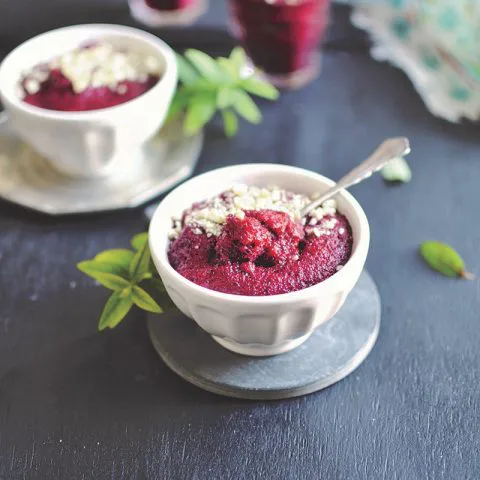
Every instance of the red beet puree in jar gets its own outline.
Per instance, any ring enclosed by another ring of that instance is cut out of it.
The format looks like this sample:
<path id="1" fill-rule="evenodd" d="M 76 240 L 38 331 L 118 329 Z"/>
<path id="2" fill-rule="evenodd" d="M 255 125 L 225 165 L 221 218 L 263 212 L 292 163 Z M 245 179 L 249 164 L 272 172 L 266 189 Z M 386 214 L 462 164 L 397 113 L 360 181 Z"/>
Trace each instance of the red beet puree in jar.
<path id="1" fill-rule="evenodd" d="M 293 73 L 318 69 L 318 56 L 316 50 L 324 36 L 328 22 L 329 0 L 230 0 L 233 22 L 241 41 L 253 63 L 269 75 L 275 84 L 277 77 L 286 77 Z"/>

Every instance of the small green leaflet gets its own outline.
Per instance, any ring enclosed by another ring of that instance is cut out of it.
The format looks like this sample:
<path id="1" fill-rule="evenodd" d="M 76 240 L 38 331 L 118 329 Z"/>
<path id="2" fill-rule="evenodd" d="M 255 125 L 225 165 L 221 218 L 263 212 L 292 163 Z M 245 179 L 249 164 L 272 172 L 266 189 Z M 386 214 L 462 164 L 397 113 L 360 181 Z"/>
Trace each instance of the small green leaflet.
<path id="1" fill-rule="evenodd" d="M 120 278 L 125 281 L 126 276 L 128 273 L 128 267 L 126 268 L 121 264 L 101 262 L 94 259 L 80 262 L 77 264 L 77 268 L 84 273 L 108 288 L 112 288 L 103 283 L 113 279 L 114 282 L 116 277 Z"/>
<path id="2" fill-rule="evenodd" d="M 159 277 L 151 258 L 148 241 L 148 233 L 144 232 L 134 236 L 131 240 L 133 250 L 123 249 L 112 249 L 101 252 L 92 259 L 79 262 L 76 267 L 87 275 L 95 279 L 103 286 L 114 291 L 109 298 L 102 312 L 98 326 L 99 330 L 116 327 L 128 313 L 134 304 L 147 312 L 159 313 L 173 309 L 174 305 L 166 293 L 163 283 Z M 159 305 L 152 295 L 160 297 L 163 308 Z"/>
<path id="3" fill-rule="evenodd" d="M 118 275 L 107 273 L 102 273 L 98 272 L 92 277 L 105 287 L 115 291 L 123 289 L 129 287 L 130 283 L 126 280 Z"/>
<path id="4" fill-rule="evenodd" d="M 216 108 L 216 100 L 214 92 L 199 92 L 198 94 L 194 95 L 192 103 L 188 106 L 183 126 L 184 132 L 188 135 L 192 135 L 198 132 L 214 115 Z"/>
<path id="5" fill-rule="evenodd" d="M 235 67 L 230 60 L 230 59 L 223 57 L 219 57 L 216 59 L 217 65 L 218 65 L 220 69 L 222 69 L 232 82 L 240 79 L 240 74 L 239 69 Z"/>
<path id="6" fill-rule="evenodd" d="M 239 71 L 245 66 L 246 62 L 246 55 L 244 50 L 240 47 L 234 47 L 231 52 L 229 59 L 231 63 L 236 69 L 238 71 Z"/>
<path id="7" fill-rule="evenodd" d="M 143 232 L 134 236 L 131 240 L 131 244 L 134 249 L 134 250 L 138 250 L 142 248 L 145 243 L 148 242 L 148 234 L 147 232 Z"/>
<path id="8" fill-rule="evenodd" d="M 169 109 L 166 120 L 166 123 L 168 123 L 175 119 L 187 105 L 189 100 L 189 95 L 185 94 L 182 90 L 177 90 L 171 103 Z"/>
<path id="9" fill-rule="evenodd" d="M 396 157 L 386 164 L 381 170 L 381 174 L 384 179 L 389 182 L 398 182 L 407 183 L 411 181 L 412 177 L 412 173 L 410 168 L 405 158 L 401 157 Z"/>
<path id="10" fill-rule="evenodd" d="M 242 87 L 250 93 L 265 98 L 269 100 L 274 100 L 278 99 L 279 95 L 279 91 L 275 87 L 268 83 L 264 81 L 260 80 L 254 76 L 250 76 L 241 82 Z"/>
<path id="11" fill-rule="evenodd" d="M 420 246 L 420 254 L 427 264 L 433 269 L 449 277 L 459 277 L 471 280 L 476 279 L 475 275 L 470 273 L 465 270 L 465 265 L 464 261 L 458 253 L 453 248 L 446 244 L 435 241 L 425 241 Z"/>
<path id="12" fill-rule="evenodd" d="M 222 110 L 222 115 L 224 124 L 225 134 L 229 137 L 234 136 L 236 133 L 238 129 L 238 120 L 234 112 L 230 110 Z"/>
<path id="13" fill-rule="evenodd" d="M 192 85 L 201 77 L 198 71 L 192 66 L 190 62 L 180 55 L 176 55 L 178 75 L 180 81 L 185 85 Z"/>
<path id="14" fill-rule="evenodd" d="M 138 286 L 134 286 L 132 290 L 132 299 L 136 305 L 144 310 L 154 313 L 162 313 L 163 310 L 161 308 L 157 303 L 145 290 Z"/>
<path id="15" fill-rule="evenodd" d="M 247 60 L 244 50 L 238 46 L 232 50 L 229 57 L 219 57 L 215 59 L 200 50 L 188 49 L 183 56 L 177 54 L 177 63 L 179 75 L 179 84 L 169 108 L 166 121 L 170 122 L 177 117 L 183 118 L 183 130 L 186 135 L 193 135 L 199 132 L 214 116 L 217 111 L 222 112 L 225 133 L 228 136 L 234 136 L 238 129 L 238 122 L 235 112 L 250 123 L 258 124 L 262 117 L 260 110 L 250 96 L 250 94 L 270 100 L 276 100 L 280 94 L 277 89 L 255 74 L 245 78 L 241 73 Z M 230 113 L 223 113 L 228 108 Z"/>
<path id="16" fill-rule="evenodd" d="M 130 250 L 124 249 L 113 249 L 104 251 L 96 255 L 94 259 L 96 263 L 97 262 L 107 264 L 113 264 L 123 268 L 127 272 L 129 265 L 134 255 Z"/>
<path id="17" fill-rule="evenodd" d="M 224 109 L 228 107 L 233 103 L 235 96 L 235 90 L 230 87 L 226 86 L 225 87 L 221 87 L 218 89 L 217 96 L 217 107 L 220 109 Z"/>
<path id="18" fill-rule="evenodd" d="M 257 124 L 261 121 L 262 116 L 260 111 L 256 105 L 250 97 L 244 91 L 237 89 L 234 92 L 234 96 L 232 100 L 232 104 L 237 113 L 241 116 L 248 121 L 252 123 Z"/>
<path id="19" fill-rule="evenodd" d="M 223 70 L 219 67 L 214 59 L 205 53 L 201 51 L 194 49 L 189 49 L 185 52 L 185 56 L 197 70 L 201 75 L 210 81 L 219 83 L 230 80 L 229 79 Z"/>
<path id="20" fill-rule="evenodd" d="M 151 277 L 150 266 L 150 251 L 148 245 L 148 241 L 145 239 L 139 250 L 135 253 L 133 258 L 129 266 L 129 270 L 130 278 L 132 282 L 137 283 L 147 278 Z"/>
<path id="21" fill-rule="evenodd" d="M 133 305 L 133 301 L 130 295 L 122 296 L 122 292 L 115 292 L 111 295 L 104 308 L 101 315 L 98 326 L 99 332 L 107 328 L 113 328 L 118 325 L 121 321 L 128 313 Z"/>

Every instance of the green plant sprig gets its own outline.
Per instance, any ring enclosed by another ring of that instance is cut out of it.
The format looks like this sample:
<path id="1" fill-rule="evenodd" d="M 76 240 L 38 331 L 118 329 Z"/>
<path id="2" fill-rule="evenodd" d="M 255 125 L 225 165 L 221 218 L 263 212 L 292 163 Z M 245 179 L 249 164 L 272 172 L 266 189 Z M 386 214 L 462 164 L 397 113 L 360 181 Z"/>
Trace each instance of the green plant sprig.
<path id="1" fill-rule="evenodd" d="M 193 135 L 199 131 L 212 119 L 216 112 L 220 112 L 222 116 L 225 134 L 229 137 L 235 135 L 238 129 L 238 115 L 250 123 L 257 124 L 261 121 L 262 115 L 258 107 L 252 99 L 250 94 L 270 100 L 276 100 L 280 94 L 277 89 L 254 73 L 245 77 L 243 73 L 246 57 L 244 50 L 239 47 L 233 49 L 229 57 L 220 57 L 215 59 L 201 51 L 193 49 L 186 50 L 184 56 L 177 55 L 177 61 L 179 84 L 171 104 L 167 118 L 167 122 L 183 114 L 183 130 L 186 135 Z"/>
<path id="2" fill-rule="evenodd" d="M 116 327 L 124 318 L 134 305 L 146 311 L 159 314 L 166 310 L 171 309 L 173 305 L 165 292 L 163 284 L 152 262 L 148 242 L 148 234 L 144 232 L 134 236 L 131 241 L 132 250 L 126 249 L 114 249 L 101 252 L 92 259 L 83 261 L 77 264 L 78 269 L 98 282 L 103 286 L 113 291 L 106 304 L 101 314 L 98 326 L 99 331 Z M 163 308 L 157 302 L 156 297 L 160 297 Z"/>

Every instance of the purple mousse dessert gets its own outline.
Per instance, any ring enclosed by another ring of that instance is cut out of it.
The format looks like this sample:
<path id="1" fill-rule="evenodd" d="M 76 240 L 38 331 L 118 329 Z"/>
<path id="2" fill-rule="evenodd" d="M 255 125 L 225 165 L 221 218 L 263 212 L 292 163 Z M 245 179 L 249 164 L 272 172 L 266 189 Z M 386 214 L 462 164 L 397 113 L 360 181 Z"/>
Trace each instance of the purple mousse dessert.
<path id="1" fill-rule="evenodd" d="M 300 221 L 300 210 L 311 201 L 308 197 L 274 187 L 262 188 L 241 184 L 210 199 L 195 204 L 184 212 L 181 218 L 173 219 L 173 227 L 170 233 L 169 261 L 175 270 L 190 281 L 209 289 L 232 294 L 252 296 L 274 295 L 296 291 L 312 286 L 335 274 L 349 259 L 352 249 L 352 232 L 347 218 L 337 211 L 335 200 L 329 200 Z"/>
<path id="2" fill-rule="evenodd" d="M 60 111 L 91 111 L 115 106 L 129 101 L 141 95 L 153 87 L 159 80 L 162 74 L 162 66 L 160 60 L 152 56 L 145 56 L 127 50 L 119 49 L 107 42 L 99 41 L 86 45 L 55 58 L 48 62 L 35 66 L 31 71 L 27 72 L 21 82 L 21 95 L 24 102 L 44 109 Z"/>

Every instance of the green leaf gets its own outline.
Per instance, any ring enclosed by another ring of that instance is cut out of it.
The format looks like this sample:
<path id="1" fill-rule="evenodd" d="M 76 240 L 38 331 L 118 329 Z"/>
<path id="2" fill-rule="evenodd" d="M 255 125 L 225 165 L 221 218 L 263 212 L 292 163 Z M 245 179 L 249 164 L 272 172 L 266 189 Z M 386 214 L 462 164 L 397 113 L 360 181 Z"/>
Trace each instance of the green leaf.
<path id="1" fill-rule="evenodd" d="M 185 56 L 204 77 L 212 82 L 220 83 L 224 82 L 228 79 L 222 69 L 220 69 L 215 60 L 204 52 L 194 49 L 189 49 L 185 52 Z"/>
<path id="2" fill-rule="evenodd" d="M 142 234 L 145 236 L 139 237 L 142 239 L 142 243 L 139 249 L 135 254 L 130 264 L 129 269 L 130 276 L 133 282 L 139 282 L 143 279 L 150 274 L 150 264 L 151 258 L 147 238 L 148 240 L 148 234 Z"/>
<path id="3" fill-rule="evenodd" d="M 98 280 L 97 276 L 102 273 L 113 274 L 121 277 L 125 279 L 128 277 L 128 267 L 127 269 L 121 265 L 113 263 L 101 262 L 95 259 L 79 262 L 76 267 L 82 272 L 87 275 L 97 280 Z"/>
<path id="4" fill-rule="evenodd" d="M 238 73 L 245 66 L 246 62 L 247 61 L 245 52 L 243 48 L 239 47 L 236 47 L 231 51 L 229 60 L 236 70 Z"/>
<path id="5" fill-rule="evenodd" d="M 230 80 L 235 81 L 239 80 L 240 78 L 240 73 L 238 68 L 236 68 L 234 64 L 228 59 L 224 57 L 218 57 L 216 60 L 218 67 L 228 76 Z"/>
<path id="6" fill-rule="evenodd" d="M 141 287 L 161 306 L 163 313 L 172 310 L 177 310 L 177 308 L 168 295 L 165 291 L 162 291 L 163 283 L 159 288 L 155 285 L 159 285 L 155 281 L 162 283 L 160 279 L 152 279 L 146 281 L 142 283 Z"/>
<path id="7" fill-rule="evenodd" d="M 258 124 L 261 120 L 262 116 L 260 111 L 248 94 L 241 90 L 236 89 L 235 92 L 234 99 L 232 103 L 233 106 L 240 116 L 241 116 L 246 120 L 254 124 Z"/>
<path id="8" fill-rule="evenodd" d="M 107 264 L 112 264 L 122 268 L 128 270 L 129 265 L 134 255 L 132 251 L 125 249 L 112 249 L 101 252 L 95 256 L 94 261 Z"/>
<path id="9" fill-rule="evenodd" d="M 101 331 L 108 327 L 109 328 L 113 328 L 119 324 L 128 313 L 133 305 L 133 301 L 130 295 L 122 297 L 122 292 L 119 291 L 112 294 L 108 300 L 102 312 L 99 322 L 98 329 Z"/>
<path id="10" fill-rule="evenodd" d="M 465 265 L 464 261 L 458 253 L 453 248 L 446 244 L 435 241 L 425 241 L 420 246 L 420 254 L 428 265 L 435 270 L 449 277 L 460 277 L 468 279 L 473 279 L 476 277 L 465 270 Z"/>
<path id="11" fill-rule="evenodd" d="M 143 232 L 134 236 L 131 240 L 131 244 L 133 248 L 137 251 L 141 249 L 144 245 L 144 244 L 148 242 L 148 232 Z"/>
<path id="12" fill-rule="evenodd" d="M 192 101 L 188 107 L 183 126 L 184 133 L 188 135 L 192 135 L 198 132 L 213 116 L 216 110 L 216 98 L 214 92 L 200 92 L 193 97 Z"/>
<path id="13" fill-rule="evenodd" d="M 178 77 L 181 82 L 185 85 L 192 85 L 197 82 L 201 77 L 198 71 L 191 65 L 189 61 L 182 56 L 176 53 L 177 66 L 178 72 Z"/>
<path id="14" fill-rule="evenodd" d="M 123 298 L 130 296 L 132 291 L 133 286 L 131 285 L 129 285 L 129 286 L 120 291 L 120 297 Z"/>
<path id="15" fill-rule="evenodd" d="M 189 95 L 182 90 L 183 89 L 178 89 L 175 94 L 173 99 L 170 105 L 166 120 L 167 123 L 170 122 L 177 117 L 180 113 L 186 106 L 189 100 Z"/>
<path id="16" fill-rule="evenodd" d="M 103 286 L 112 290 L 121 290 L 129 286 L 130 282 L 118 275 L 110 273 L 97 272 L 95 273 L 91 273 L 90 276 L 100 283 Z"/>
<path id="17" fill-rule="evenodd" d="M 279 96 L 279 91 L 272 85 L 268 83 L 257 78 L 256 76 L 252 75 L 241 82 L 241 86 L 250 93 L 258 96 L 264 98 L 271 100 L 276 100 Z"/>
<path id="18" fill-rule="evenodd" d="M 231 137 L 235 135 L 238 129 L 238 121 L 237 117 L 233 111 L 229 110 L 222 110 L 222 116 L 224 124 L 224 130 L 227 137 Z"/>
<path id="19" fill-rule="evenodd" d="M 152 297 L 144 290 L 138 286 L 134 286 L 132 290 L 132 298 L 134 303 L 140 308 L 149 312 L 156 313 L 162 313 L 162 309 Z"/>
<path id="20" fill-rule="evenodd" d="M 235 93 L 236 91 L 231 88 L 224 86 L 226 87 L 221 87 L 218 89 L 217 96 L 217 101 L 216 101 L 218 109 L 224 109 L 230 106 L 235 100 Z"/>
<path id="21" fill-rule="evenodd" d="M 381 170 L 381 174 L 384 179 L 389 182 L 401 182 L 406 183 L 410 181 L 412 177 L 412 173 L 410 168 L 406 160 L 402 157 L 397 157 L 388 162 Z"/>

